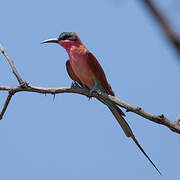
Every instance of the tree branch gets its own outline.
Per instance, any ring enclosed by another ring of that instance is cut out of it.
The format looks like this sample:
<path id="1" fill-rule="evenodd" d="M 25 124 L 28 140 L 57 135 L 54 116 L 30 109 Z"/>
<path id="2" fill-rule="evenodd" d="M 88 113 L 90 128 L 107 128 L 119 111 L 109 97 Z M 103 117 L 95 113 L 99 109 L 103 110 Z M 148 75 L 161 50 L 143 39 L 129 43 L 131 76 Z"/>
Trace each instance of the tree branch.
<path id="1" fill-rule="evenodd" d="M 9 89 L 9 93 L 6 100 L 2 110 L 0 114 L 0 120 L 1 120 L 6 110 L 13 95 L 12 91 L 10 90 Z"/>
<path id="2" fill-rule="evenodd" d="M 164 32 L 169 41 L 175 48 L 179 55 L 180 55 L 180 38 L 172 28 L 168 22 L 158 9 L 156 7 L 154 3 L 150 0 L 141 0 L 142 3 L 149 9 L 151 13 L 155 18 L 158 23 Z"/>
<path id="3" fill-rule="evenodd" d="M 180 134 L 180 128 L 179 121 L 173 121 L 167 118 L 163 115 L 157 115 L 147 112 L 140 107 L 132 105 L 129 104 L 123 101 L 116 97 L 102 93 L 100 94 L 96 92 L 93 92 L 92 97 L 103 99 L 109 100 L 123 108 L 124 108 L 129 112 L 133 112 L 149 120 L 154 122 L 165 126 L 169 128 L 173 131 Z M 12 87 L 4 86 L 0 86 L 0 91 L 8 91 L 12 93 L 12 95 L 19 92 L 32 92 L 46 94 L 51 94 L 70 93 L 80 94 L 89 97 L 89 90 L 85 88 L 77 86 L 69 87 L 51 88 L 37 87 L 28 85 L 27 87 L 17 87 L 19 86 Z M 0 117 L 2 116 L 2 112 L 1 111 Z"/>
<path id="4" fill-rule="evenodd" d="M 24 82 L 19 75 L 15 67 L 13 62 L 8 55 L 2 45 L 0 45 L 0 50 L 5 57 L 9 63 L 13 72 L 13 73 L 18 81 L 21 87 L 22 86 L 25 84 Z"/>
<path id="5" fill-rule="evenodd" d="M 77 84 L 72 85 L 74 86 L 69 87 L 49 88 L 32 86 L 26 83 L 24 83 L 20 77 L 15 69 L 15 66 L 10 63 L 11 66 L 13 70 L 13 72 L 17 78 L 20 84 L 20 86 L 12 86 L 14 87 L 6 86 L 0 86 L 0 91 L 8 91 L 8 95 L 4 105 L 1 112 L 0 113 L 0 120 L 2 119 L 5 112 L 12 97 L 15 93 L 22 92 L 31 92 L 45 94 L 54 94 L 52 95 L 63 93 L 72 93 L 84 95 L 88 97 L 89 97 L 89 90 L 83 87 L 81 87 Z M 149 120 L 154 122 L 165 126 L 172 130 L 172 131 L 180 134 L 180 123 L 179 125 L 180 119 L 180 114 L 177 118 L 175 122 L 167 118 L 162 114 L 163 115 L 157 115 L 147 112 L 140 107 L 132 105 L 129 104 L 125 102 L 114 96 L 108 95 L 103 93 L 93 92 L 91 97 L 94 97 L 103 102 L 103 100 L 109 100 L 123 108 L 125 108 L 127 112 L 133 112 Z M 0 46 L 1 47 L 0 49 L 7 59 L 9 59 L 8 55 L 7 54 L 2 46 Z"/>

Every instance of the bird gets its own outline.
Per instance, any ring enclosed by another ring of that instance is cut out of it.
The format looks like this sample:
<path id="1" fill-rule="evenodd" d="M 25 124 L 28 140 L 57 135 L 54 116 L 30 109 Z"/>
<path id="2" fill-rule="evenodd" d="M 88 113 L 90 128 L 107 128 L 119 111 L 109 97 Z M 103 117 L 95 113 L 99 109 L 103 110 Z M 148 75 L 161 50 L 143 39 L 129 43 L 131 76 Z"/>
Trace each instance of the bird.
<path id="1" fill-rule="evenodd" d="M 62 32 L 59 36 L 58 38 L 54 38 L 48 39 L 42 42 L 41 43 L 41 44 L 48 43 L 54 43 L 58 44 L 64 48 L 67 51 L 69 58 L 66 62 L 66 69 L 68 73 L 68 74 L 73 81 L 89 89 L 90 96 L 94 91 L 104 93 L 108 95 L 115 96 L 115 95 L 110 85 L 107 80 L 106 76 L 103 69 L 100 64 L 96 58 L 85 46 L 80 39 L 76 32 Z M 146 153 L 139 143 L 130 127 L 124 118 L 125 116 L 124 112 L 115 104 L 112 101 L 108 100 L 100 99 L 100 101 L 104 103 L 107 106 L 114 116 L 123 130 L 126 136 L 132 138 L 132 139 L 138 147 L 140 150 L 149 161 L 161 176 L 162 175 L 158 168 L 156 166 Z"/>

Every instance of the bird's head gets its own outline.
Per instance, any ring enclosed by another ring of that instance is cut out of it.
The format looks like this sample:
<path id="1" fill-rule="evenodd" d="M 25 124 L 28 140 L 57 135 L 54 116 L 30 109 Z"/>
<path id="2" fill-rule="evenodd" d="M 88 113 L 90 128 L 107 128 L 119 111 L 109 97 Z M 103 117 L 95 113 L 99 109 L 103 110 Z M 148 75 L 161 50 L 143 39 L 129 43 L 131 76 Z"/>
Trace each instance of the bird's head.
<path id="1" fill-rule="evenodd" d="M 78 36 L 75 32 L 64 32 L 60 34 L 58 38 L 54 38 L 46 40 L 42 42 L 41 43 L 41 44 L 46 43 L 57 43 L 63 47 L 68 51 L 73 45 L 75 46 L 82 45 L 82 43 Z"/>

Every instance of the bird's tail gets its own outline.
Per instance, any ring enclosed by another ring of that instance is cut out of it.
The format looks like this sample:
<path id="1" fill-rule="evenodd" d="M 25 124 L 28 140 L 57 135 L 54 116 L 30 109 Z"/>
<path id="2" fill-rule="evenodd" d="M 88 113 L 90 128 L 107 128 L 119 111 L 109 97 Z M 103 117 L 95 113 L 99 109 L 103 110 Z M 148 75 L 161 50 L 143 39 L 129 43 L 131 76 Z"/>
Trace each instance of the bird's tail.
<path id="1" fill-rule="evenodd" d="M 160 175 L 161 173 L 149 157 L 145 152 L 135 137 L 130 127 L 126 121 L 123 116 L 125 116 L 125 115 L 121 109 L 115 104 L 112 102 L 111 101 L 99 98 L 98 98 L 102 103 L 106 104 L 118 122 L 123 130 L 127 137 L 131 137 L 132 139 L 141 151 L 154 167 L 158 172 Z M 102 92 L 106 92 L 105 91 L 104 87 L 100 85 L 100 87 L 99 87 Z"/>
<path id="2" fill-rule="evenodd" d="M 132 137 L 133 133 L 130 127 L 123 117 L 124 116 L 125 116 L 124 112 L 117 106 L 115 104 L 108 100 L 103 100 L 105 99 L 98 98 L 98 100 L 105 104 L 106 106 L 107 104 L 107 106 L 114 116 L 120 125 L 127 137 Z"/>
<path id="3" fill-rule="evenodd" d="M 127 137 L 131 137 L 133 134 L 133 133 L 130 127 L 123 117 L 124 115 L 125 117 L 125 115 L 122 110 L 115 105 L 113 105 L 113 107 L 108 105 L 108 107 L 118 122 L 123 130 Z"/>
<path id="4" fill-rule="evenodd" d="M 127 137 L 131 137 L 135 143 L 141 151 L 154 167 L 158 172 L 161 176 L 162 175 L 158 168 L 156 166 L 149 157 L 141 146 L 138 141 L 135 137 L 130 127 L 126 121 L 123 116 L 125 116 L 125 115 L 120 108 L 119 109 L 117 105 L 116 107 L 116 105 L 109 102 L 105 102 L 105 103 L 108 107 L 120 125 Z"/>

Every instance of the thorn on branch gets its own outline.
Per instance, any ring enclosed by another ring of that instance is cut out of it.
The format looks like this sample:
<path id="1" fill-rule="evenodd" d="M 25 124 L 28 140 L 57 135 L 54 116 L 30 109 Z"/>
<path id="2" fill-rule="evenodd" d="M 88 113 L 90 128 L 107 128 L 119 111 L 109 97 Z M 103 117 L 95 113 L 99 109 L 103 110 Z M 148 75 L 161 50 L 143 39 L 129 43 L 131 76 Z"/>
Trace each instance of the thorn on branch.
<path id="1" fill-rule="evenodd" d="M 178 124 L 179 126 L 180 122 L 180 114 L 179 114 L 176 119 L 176 124 Z"/>
<path id="2" fill-rule="evenodd" d="M 137 107 L 136 110 L 137 111 L 141 111 L 143 109 L 141 107 Z"/>
<path id="3" fill-rule="evenodd" d="M 87 96 L 87 97 L 89 102 L 91 99 L 93 98 L 89 96 Z"/>
<path id="4" fill-rule="evenodd" d="M 53 94 L 53 102 L 54 102 L 56 94 Z"/>
<path id="5" fill-rule="evenodd" d="M 159 115 L 159 118 L 162 120 L 164 120 L 165 117 L 164 114 L 160 114 L 162 115 Z"/>

